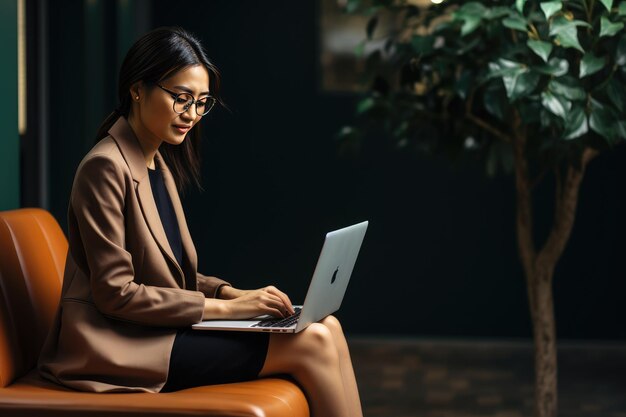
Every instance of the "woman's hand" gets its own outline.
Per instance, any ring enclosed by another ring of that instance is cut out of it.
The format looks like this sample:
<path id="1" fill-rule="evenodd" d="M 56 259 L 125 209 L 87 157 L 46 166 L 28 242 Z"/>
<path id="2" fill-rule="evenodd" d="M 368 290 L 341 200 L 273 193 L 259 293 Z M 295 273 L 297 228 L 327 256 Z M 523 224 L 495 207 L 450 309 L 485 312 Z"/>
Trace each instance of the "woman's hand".
<path id="1" fill-rule="evenodd" d="M 228 300 L 234 299 L 246 294 L 246 293 L 250 292 L 248 291 L 235 288 L 229 285 L 225 285 L 220 287 L 218 294 L 218 298 Z"/>
<path id="2" fill-rule="evenodd" d="M 287 295 L 273 286 L 269 286 L 255 290 L 240 290 L 229 286 L 225 286 L 220 289 L 219 297 L 225 300 L 205 299 L 205 308 L 203 319 L 223 318 L 232 319 L 242 319 L 251 318 L 259 315 L 268 314 L 277 317 L 286 317 L 295 313 L 291 301 Z"/>

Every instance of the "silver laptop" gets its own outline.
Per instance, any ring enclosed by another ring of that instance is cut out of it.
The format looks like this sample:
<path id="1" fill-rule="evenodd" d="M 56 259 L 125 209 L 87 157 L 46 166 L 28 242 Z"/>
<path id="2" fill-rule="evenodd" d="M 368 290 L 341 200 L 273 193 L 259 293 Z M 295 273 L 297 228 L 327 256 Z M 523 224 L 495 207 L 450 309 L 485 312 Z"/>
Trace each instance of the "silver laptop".
<path id="1" fill-rule="evenodd" d="M 287 318 L 275 318 L 266 315 L 247 320 L 207 320 L 193 325 L 192 329 L 203 330 L 222 330 L 268 332 L 289 333 L 296 333 L 304 329 L 310 324 L 318 321 L 338 310 L 341 304 L 361 246 L 368 225 L 366 221 L 351 226 L 327 233 L 324 244 L 308 289 L 304 304 L 300 306 L 293 306 L 297 313 Z"/>

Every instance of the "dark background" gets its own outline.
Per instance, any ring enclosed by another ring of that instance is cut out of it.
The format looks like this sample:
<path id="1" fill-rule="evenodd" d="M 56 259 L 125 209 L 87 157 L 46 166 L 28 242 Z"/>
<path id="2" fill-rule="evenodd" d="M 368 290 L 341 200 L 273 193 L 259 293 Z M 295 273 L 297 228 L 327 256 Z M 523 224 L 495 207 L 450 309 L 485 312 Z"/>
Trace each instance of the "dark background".
<path id="1" fill-rule="evenodd" d="M 348 334 L 462 337 L 531 337 L 525 285 L 517 255 L 514 231 L 514 183 L 511 175 L 488 179 L 481 164 L 471 162 L 456 167 L 444 160 L 394 151 L 382 146 L 374 155 L 340 156 L 334 134 L 344 125 L 352 123 L 358 95 L 321 91 L 319 56 L 319 4 L 314 1 L 211 1 L 142 1 L 137 25 L 148 29 L 163 25 L 180 25 L 198 35 L 223 75 L 222 95 L 229 106 L 204 118 L 203 169 L 204 193 L 190 192 L 184 200 L 189 225 L 199 254 L 201 272 L 219 276 L 245 289 L 273 283 L 290 294 L 293 302 L 302 302 L 326 231 L 366 219 L 371 223 L 344 302 L 338 314 Z M 68 1 L 50 8 L 50 150 L 49 167 L 50 209 L 64 227 L 72 176 L 81 158 L 92 145 L 96 126 L 116 104 L 116 78 L 119 67 L 120 33 L 115 29 L 121 19 L 110 5 L 102 5 L 95 19 L 79 0 Z M 593 160 L 582 185 L 580 205 L 574 232 L 556 272 L 555 287 L 557 330 L 559 338 L 623 340 L 626 336 L 626 268 L 623 261 L 626 246 L 624 146 Z M 549 182 L 536 191 L 537 232 L 541 237 L 551 222 L 551 186 Z M 94 39 L 89 18 L 101 24 Z M 390 315 L 395 315 L 391 324 L 383 324 Z"/>

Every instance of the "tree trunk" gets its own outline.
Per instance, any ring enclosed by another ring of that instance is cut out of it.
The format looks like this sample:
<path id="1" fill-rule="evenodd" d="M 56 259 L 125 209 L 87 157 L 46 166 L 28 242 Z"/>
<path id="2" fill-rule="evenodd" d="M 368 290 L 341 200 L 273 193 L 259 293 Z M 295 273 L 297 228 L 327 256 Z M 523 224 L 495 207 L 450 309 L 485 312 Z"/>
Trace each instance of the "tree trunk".
<path id="1" fill-rule="evenodd" d="M 532 314 L 532 319 L 535 350 L 535 417 L 557 417 L 557 364 L 556 337 L 552 287 L 552 271 L 544 272 L 537 270 L 533 281 L 537 284 L 533 287 L 535 304 Z"/>
<path id="2" fill-rule="evenodd" d="M 554 219 L 549 235 L 540 251 L 536 251 L 533 235 L 532 193 L 530 177 L 525 152 L 527 136 L 518 114 L 514 119 L 514 135 L 512 143 L 514 152 L 517 202 L 516 227 L 519 253 L 526 279 L 535 348 L 535 417 L 557 417 L 557 365 L 556 336 L 552 288 L 554 269 L 569 239 L 574 222 L 580 185 L 588 162 L 597 155 L 597 151 L 587 148 L 582 154 L 580 166 L 567 165 L 564 179 L 558 167 L 555 171 L 556 185 Z"/>

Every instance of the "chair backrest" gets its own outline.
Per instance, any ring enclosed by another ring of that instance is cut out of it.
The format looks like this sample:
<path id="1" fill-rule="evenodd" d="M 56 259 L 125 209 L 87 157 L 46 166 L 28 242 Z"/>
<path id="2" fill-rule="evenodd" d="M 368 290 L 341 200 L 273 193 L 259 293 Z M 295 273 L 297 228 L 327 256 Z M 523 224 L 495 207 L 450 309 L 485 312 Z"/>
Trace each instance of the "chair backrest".
<path id="1" fill-rule="evenodd" d="M 32 369 L 36 364 L 43 343 L 55 314 L 59 300 L 68 245 L 65 235 L 52 215 L 45 210 L 29 208 L 0 212 L 0 387 L 6 386 Z"/>

